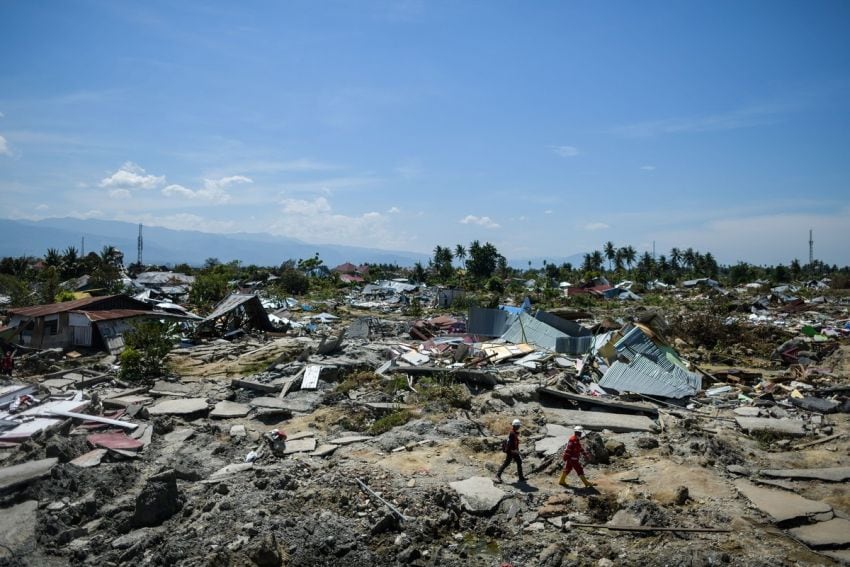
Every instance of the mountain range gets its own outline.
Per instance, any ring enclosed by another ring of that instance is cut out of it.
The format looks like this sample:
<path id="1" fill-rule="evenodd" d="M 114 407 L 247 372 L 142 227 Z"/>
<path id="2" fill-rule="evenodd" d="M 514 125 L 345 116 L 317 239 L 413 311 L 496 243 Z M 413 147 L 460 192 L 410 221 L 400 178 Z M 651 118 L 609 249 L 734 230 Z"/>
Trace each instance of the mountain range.
<path id="1" fill-rule="evenodd" d="M 326 265 L 332 267 L 344 263 L 383 263 L 411 266 L 418 261 L 427 265 L 429 254 L 330 244 L 311 244 L 292 238 L 264 233 L 239 233 L 221 234 L 143 226 L 143 260 L 145 264 L 174 265 L 184 262 L 196 266 L 202 265 L 207 258 L 215 258 L 222 262 L 238 260 L 244 265 L 276 266 L 287 260 L 313 257 L 317 252 Z M 113 246 L 123 251 L 126 265 L 137 260 L 138 225 L 121 221 L 68 218 L 51 218 L 36 221 L 26 220 L 0 219 L 0 257 L 29 255 L 41 258 L 50 247 L 62 251 L 72 245 L 79 250 L 84 246 L 86 252 L 99 251 L 105 246 Z M 544 258 L 509 258 L 509 265 L 520 269 L 529 267 L 541 268 Z M 559 265 L 564 262 L 570 262 L 577 267 L 581 261 L 581 254 L 567 257 L 547 258 L 549 262 Z"/>

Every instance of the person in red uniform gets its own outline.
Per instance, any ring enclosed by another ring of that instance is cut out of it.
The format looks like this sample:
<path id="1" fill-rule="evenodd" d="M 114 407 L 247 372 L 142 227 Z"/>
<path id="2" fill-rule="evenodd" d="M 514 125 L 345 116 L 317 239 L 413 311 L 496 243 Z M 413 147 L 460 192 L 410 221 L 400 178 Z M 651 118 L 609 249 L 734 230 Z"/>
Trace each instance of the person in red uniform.
<path id="1" fill-rule="evenodd" d="M 574 427 L 574 433 L 569 439 L 562 457 L 564 464 L 563 470 L 559 480 L 559 485 L 567 487 L 566 478 L 571 470 L 575 470 L 585 487 L 592 487 L 593 485 L 586 477 L 582 466 L 580 462 L 580 457 L 584 456 L 586 460 L 589 460 L 589 454 L 582 446 L 580 441 L 584 431 L 582 426 L 579 425 Z"/>
<path id="2" fill-rule="evenodd" d="M 13 354 L 11 350 L 6 350 L 5 354 L 0 362 L 0 374 L 7 376 L 11 376 L 14 368 L 14 361 Z"/>
<path id="3" fill-rule="evenodd" d="M 512 423 L 512 428 L 507 439 L 504 443 L 504 448 L 506 455 L 505 460 L 497 472 L 495 479 L 495 483 L 503 483 L 501 476 L 504 471 L 512 461 L 516 462 L 519 482 L 525 482 L 526 480 L 522 468 L 522 461 L 519 450 L 519 431 L 521 424 L 520 419 L 514 419 Z"/>

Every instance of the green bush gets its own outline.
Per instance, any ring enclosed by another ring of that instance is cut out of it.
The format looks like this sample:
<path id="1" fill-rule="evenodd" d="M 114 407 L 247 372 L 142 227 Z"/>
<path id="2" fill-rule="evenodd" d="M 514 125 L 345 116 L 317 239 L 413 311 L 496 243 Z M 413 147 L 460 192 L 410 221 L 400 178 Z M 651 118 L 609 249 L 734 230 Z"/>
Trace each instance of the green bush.
<path id="1" fill-rule="evenodd" d="M 376 420 L 368 430 L 371 435 L 379 435 L 388 431 L 395 427 L 406 424 L 413 416 L 408 410 L 402 409 Z"/>
<path id="2" fill-rule="evenodd" d="M 172 329 L 171 325 L 157 320 L 144 320 L 133 323 L 133 329 L 124 334 L 125 348 L 120 357 L 121 363 L 120 377 L 124 379 L 141 380 L 162 376 L 165 372 L 165 358 L 172 348 L 173 342 L 169 335 Z"/>

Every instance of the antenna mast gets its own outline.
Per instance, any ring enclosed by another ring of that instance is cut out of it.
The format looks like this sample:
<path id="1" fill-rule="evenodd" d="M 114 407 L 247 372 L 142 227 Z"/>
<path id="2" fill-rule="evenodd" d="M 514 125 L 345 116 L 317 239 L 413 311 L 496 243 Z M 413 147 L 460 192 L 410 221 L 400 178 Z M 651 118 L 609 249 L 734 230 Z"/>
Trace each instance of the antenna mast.
<path id="1" fill-rule="evenodd" d="M 143 252 L 143 236 L 142 232 L 143 230 L 143 226 L 140 222 L 139 227 L 137 243 L 137 263 L 140 267 L 142 266 Z"/>
<path id="2" fill-rule="evenodd" d="M 814 245 L 812 231 L 810 228 L 809 235 L 809 263 L 810 267 L 812 265 L 814 260 L 813 249 L 813 243 Z"/>

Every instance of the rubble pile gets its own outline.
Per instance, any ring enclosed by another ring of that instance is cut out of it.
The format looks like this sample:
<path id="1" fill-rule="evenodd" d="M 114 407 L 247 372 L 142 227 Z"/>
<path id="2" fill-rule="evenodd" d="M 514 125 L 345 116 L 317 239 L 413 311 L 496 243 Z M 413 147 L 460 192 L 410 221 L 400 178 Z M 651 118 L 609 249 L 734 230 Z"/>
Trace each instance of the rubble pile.
<path id="1" fill-rule="evenodd" d="M 542 310 L 529 304 L 452 311 L 438 307 L 446 292 L 391 281 L 363 287 L 344 303 L 313 306 L 292 300 L 281 306 L 244 293 L 229 298 L 196 324 L 205 332 L 185 336 L 167 357 L 169 374 L 151 382 L 119 376 L 115 355 L 93 349 L 30 349 L 25 358 L 50 363 L 19 365 L 12 379 L 0 386 L 0 565 L 547 565 L 685 564 L 780 565 L 850 563 L 850 441 L 847 437 L 850 383 L 850 328 L 847 305 L 832 299 L 804 301 L 787 289 L 744 301 L 754 290 L 730 291 L 698 281 L 691 290 L 664 289 L 669 304 L 648 309 L 627 285 L 584 290 L 580 294 L 631 300 L 588 309 Z M 577 425 L 584 427 L 585 471 L 594 486 L 558 486 L 564 450 Z M 517 481 L 512 467 L 495 483 L 503 442 L 515 418 L 521 420 L 520 449 L 527 481 Z M 179 301 L 189 283 L 151 275 L 157 290 L 138 299 Z M 428 309 L 407 314 L 414 299 Z M 721 298 L 730 310 L 706 307 Z"/>

